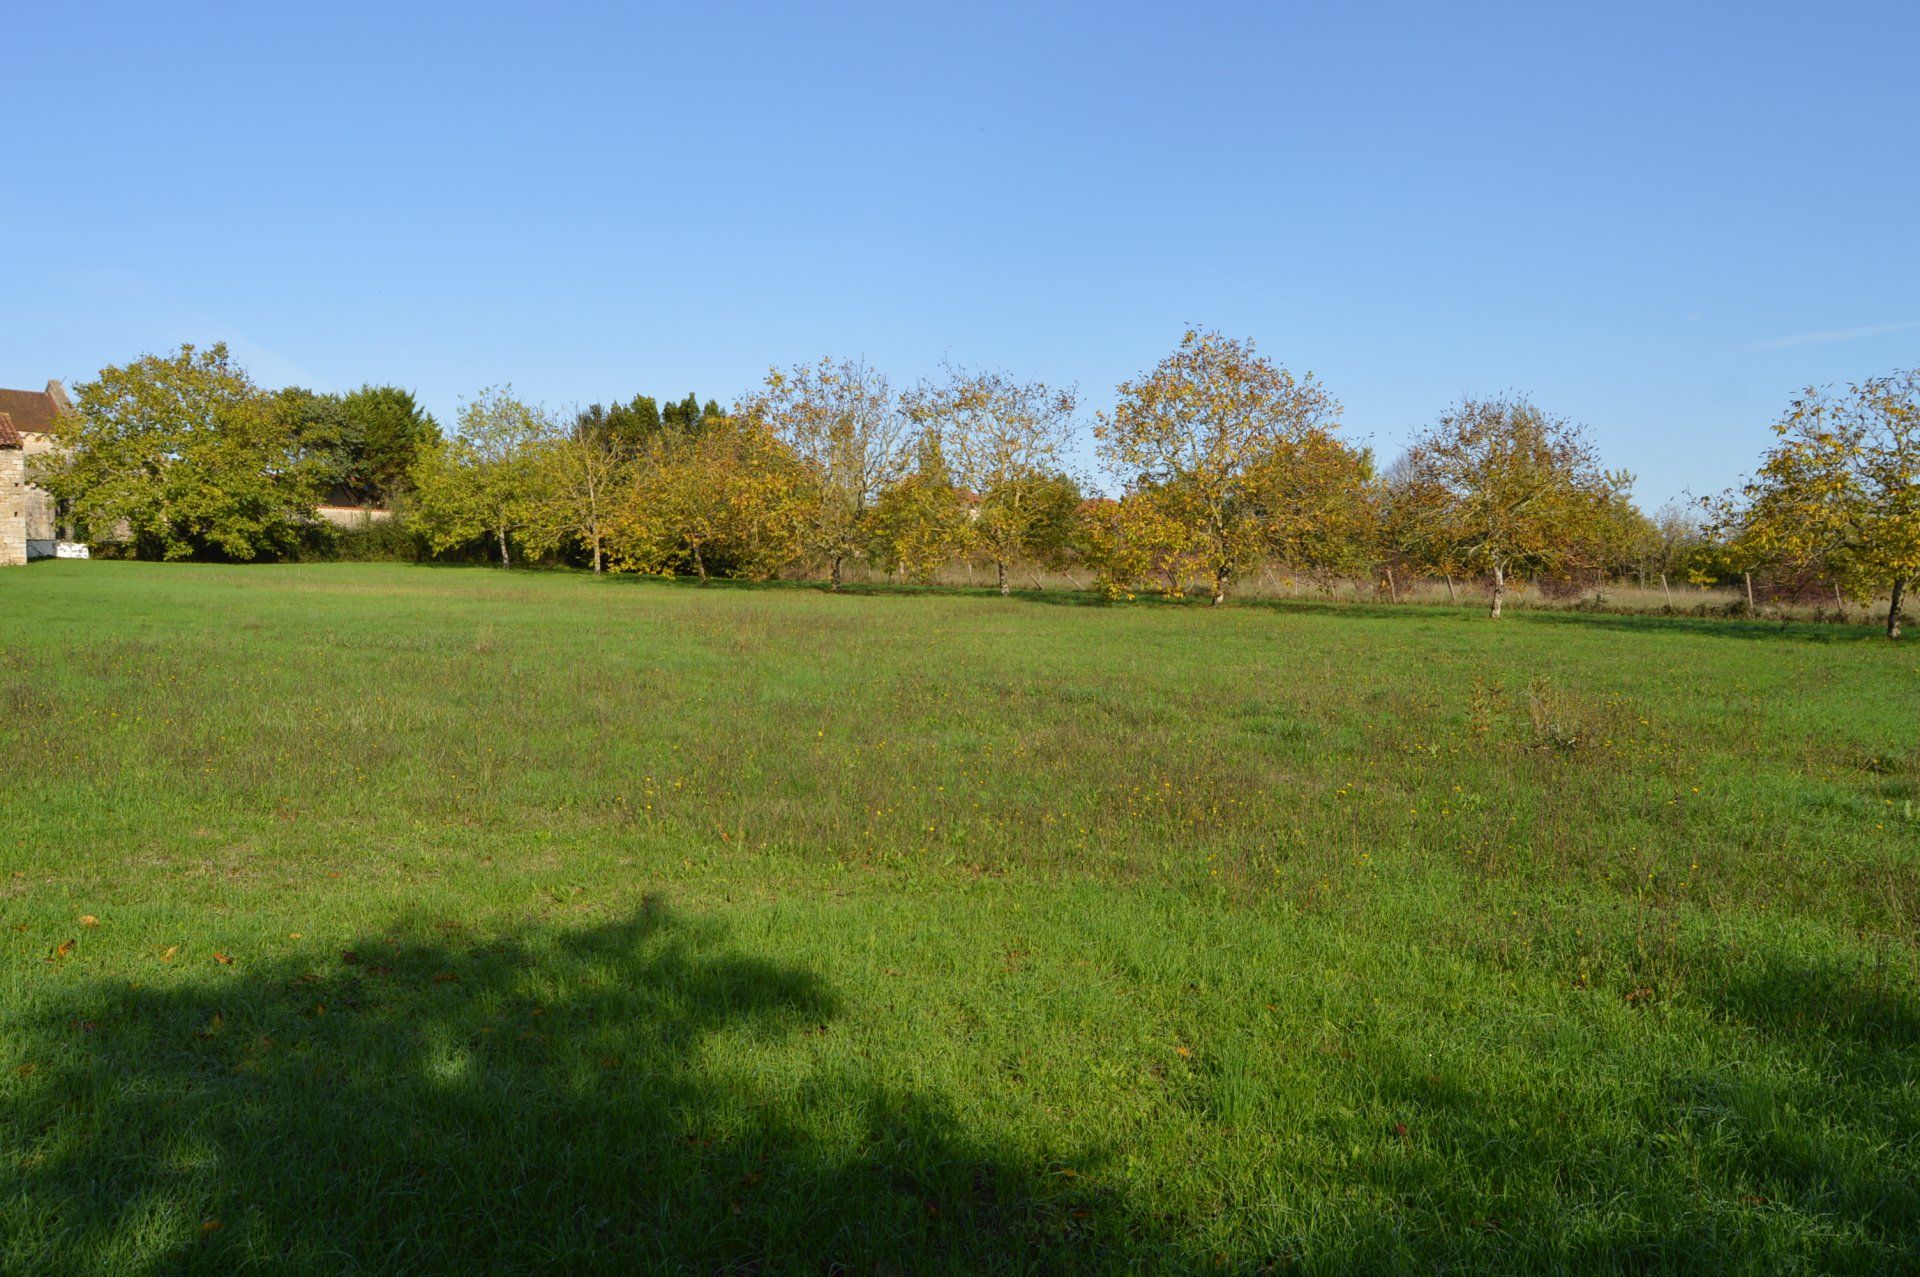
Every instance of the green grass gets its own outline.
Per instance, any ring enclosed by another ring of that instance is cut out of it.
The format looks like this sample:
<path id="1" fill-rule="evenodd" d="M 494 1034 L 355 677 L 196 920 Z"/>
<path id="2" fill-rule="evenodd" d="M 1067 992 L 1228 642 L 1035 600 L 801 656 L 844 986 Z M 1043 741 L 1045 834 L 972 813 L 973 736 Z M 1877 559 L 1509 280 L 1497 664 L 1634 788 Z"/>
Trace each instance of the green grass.
<path id="1" fill-rule="evenodd" d="M 1047 606 L 1048 599 L 714 588 L 555 574 L 370 566 L 235 568 L 58 562 L 0 574 L 0 1266 L 9 1272 L 996 1271 L 1879 1271 L 1920 1269 L 1920 652 L 1852 629 L 1359 606 Z"/>

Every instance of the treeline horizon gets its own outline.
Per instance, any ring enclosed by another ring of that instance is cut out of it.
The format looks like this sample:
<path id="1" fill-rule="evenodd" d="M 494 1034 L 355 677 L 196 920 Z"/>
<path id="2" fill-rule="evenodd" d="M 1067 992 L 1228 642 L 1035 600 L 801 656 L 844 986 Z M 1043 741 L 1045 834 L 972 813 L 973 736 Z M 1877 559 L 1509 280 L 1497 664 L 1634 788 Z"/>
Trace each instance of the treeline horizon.
<path id="1" fill-rule="evenodd" d="M 343 395 L 259 388 L 222 345 L 144 357 L 77 386 L 57 452 L 36 460 L 33 479 L 53 494 L 69 529 L 142 558 L 244 560 L 314 557 L 347 535 L 314 520 L 325 502 L 390 506 L 394 523 L 375 534 L 395 556 L 563 560 L 609 571 L 757 579 L 811 570 L 839 589 L 849 563 L 919 582 L 954 564 L 990 567 L 1003 594 L 1017 565 L 1082 572 L 1109 599 L 1198 591 L 1217 605 L 1271 563 L 1316 580 L 1484 582 L 1494 618 L 1515 579 L 1627 577 L 1745 586 L 1751 608 L 1755 580 L 1819 586 L 1861 604 L 1887 599 L 1887 634 L 1899 638 L 1905 589 L 1920 573 L 1920 370 L 1893 373 L 1835 389 L 1808 388 L 1789 401 L 1751 479 L 1718 496 L 1646 512 L 1633 502 L 1631 474 L 1605 468 L 1589 429 L 1515 394 L 1464 399 L 1441 410 L 1388 465 L 1342 435 L 1340 403 L 1313 375 L 1293 375 L 1247 341 L 1196 328 L 1153 368 L 1118 385 L 1113 409 L 1084 417 L 1076 391 L 951 364 L 901 389 L 862 360 L 838 358 L 778 369 L 732 403 L 646 396 L 558 412 L 490 387 L 464 403 L 448 431 L 401 388 L 369 385 Z M 1073 459 L 1089 439 L 1110 496 Z"/>

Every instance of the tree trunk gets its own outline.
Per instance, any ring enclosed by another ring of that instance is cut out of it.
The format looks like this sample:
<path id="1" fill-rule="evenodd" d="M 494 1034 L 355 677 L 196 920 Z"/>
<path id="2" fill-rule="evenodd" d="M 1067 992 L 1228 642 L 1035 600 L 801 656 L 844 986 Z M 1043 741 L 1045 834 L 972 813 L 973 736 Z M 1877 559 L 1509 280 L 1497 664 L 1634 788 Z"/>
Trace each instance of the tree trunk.
<path id="1" fill-rule="evenodd" d="M 594 574 L 600 574 L 603 568 L 601 539 L 597 531 L 593 536 L 593 570 Z"/>
<path id="2" fill-rule="evenodd" d="M 1389 588 L 1391 602 L 1397 604 L 1397 586 L 1391 567 L 1387 567 L 1385 571 L 1387 581 Z"/>
<path id="3" fill-rule="evenodd" d="M 1505 580 L 1503 568 L 1499 563 L 1495 563 L 1492 568 L 1493 582 L 1490 616 L 1494 619 L 1499 619 L 1502 614 L 1505 590 Z"/>
<path id="4" fill-rule="evenodd" d="M 1450 573 L 1444 575 L 1449 597 L 1449 604 L 1452 605 L 1456 603 L 1456 598 L 1453 578 Z"/>
<path id="5" fill-rule="evenodd" d="M 510 559 L 507 532 L 503 529 L 498 529 L 497 536 L 502 568 L 510 568 Z"/>
<path id="6" fill-rule="evenodd" d="M 1891 599 L 1887 621 L 1887 635 L 1889 639 L 1898 640 L 1902 637 L 1901 611 L 1906 583 L 1904 579 L 1897 579 L 1892 583 Z"/>
<path id="7" fill-rule="evenodd" d="M 830 589 L 836 591 L 840 590 L 842 583 L 842 565 L 843 561 L 841 556 L 836 555 L 831 558 L 830 579 Z"/>
<path id="8" fill-rule="evenodd" d="M 697 543 L 692 546 L 692 555 L 698 576 L 704 583 L 708 578 L 700 547 Z"/>
<path id="9" fill-rule="evenodd" d="M 1214 574 L 1211 604 L 1216 607 L 1224 603 L 1226 595 L 1226 585 L 1229 574 L 1224 570 L 1216 570 Z"/>
<path id="10" fill-rule="evenodd" d="M 996 560 L 995 564 L 997 573 L 998 589 L 1001 596 L 1005 597 L 1009 595 L 1010 590 L 1005 562 Z"/>
<path id="11" fill-rule="evenodd" d="M 1660 579 L 1667 606 L 1671 607 L 1672 603 L 1671 592 L 1666 572 L 1662 571 L 1660 574 Z"/>
<path id="12" fill-rule="evenodd" d="M 1745 585 L 1746 599 L 1749 617 L 1755 613 L 1755 605 L 1751 573 L 1744 571 L 1743 576 Z"/>

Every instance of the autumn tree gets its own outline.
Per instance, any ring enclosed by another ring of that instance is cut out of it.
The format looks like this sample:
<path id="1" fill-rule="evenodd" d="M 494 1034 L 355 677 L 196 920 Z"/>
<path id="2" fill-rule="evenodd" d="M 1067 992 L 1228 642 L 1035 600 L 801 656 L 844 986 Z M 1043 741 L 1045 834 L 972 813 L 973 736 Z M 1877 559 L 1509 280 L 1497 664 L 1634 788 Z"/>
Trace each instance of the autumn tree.
<path id="1" fill-rule="evenodd" d="M 911 456 L 902 416 L 887 378 L 861 361 L 823 359 L 817 364 L 770 371 L 764 383 L 742 406 L 745 414 L 767 426 L 812 473 L 817 502 L 805 533 L 806 548 L 828 564 L 832 588 L 841 587 L 844 562 L 863 558 L 871 545 L 870 520 L 882 493 L 902 476 Z"/>
<path id="2" fill-rule="evenodd" d="M 1644 584 L 1644 564 L 1647 548 L 1659 536 L 1652 521 L 1633 500 L 1628 490 L 1618 487 L 1604 502 L 1596 516 L 1597 524 L 1593 551 L 1583 566 L 1593 571 L 1598 581 L 1631 573 L 1640 573 Z"/>
<path id="3" fill-rule="evenodd" d="M 1082 560 L 1093 571 L 1095 586 L 1110 599 L 1131 598 L 1136 588 L 1150 588 L 1167 597 L 1178 597 L 1189 577 L 1205 559 L 1198 547 L 1199 534 L 1192 523 L 1165 510 L 1156 491 L 1133 492 L 1121 499 L 1102 497 L 1084 502 L 1077 513 Z"/>
<path id="4" fill-rule="evenodd" d="M 1248 471 L 1250 501 L 1257 515 L 1258 543 L 1261 552 L 1290 566 L 1325 578 L 1345 573 L 1364 572 L 1372 566 L 1379 516 L 1373 460 L 1370 450 L 1348 447 L 1323 428 L 1308 427 L 1277 440 Z"/>
<path id="5" fill-rule="evenodd" d="M 34 465 L 35 480 L 54 496 L 89 535 L 101 540 L 117 540 L 124 532 L 139 555 L 173 560 L 205 556 L 249 560 L 292 553 L 307 531 L 327 473 L 324 458 L 303 443 L 297 423 L 232 360 L 224 343 L 201 349 L 189 344 L 166 356 L 149 355 L 128 364 L 103 368 L 97 378 L 74 388 L 76 411 L 57 418 L 60 448 Z"/>
<path id="6" fill-rule="evenodd" d="M 531 491 L 523 538 L 534 553 L 548 553 L 575 544 L 588 553 L 594 573 L 603 571 L 605 534 L 610 516 L 620 496 L 623 475 L 634 460 L 618 434 L 598 428 L 581 413 L 575 413 L 574 424 L 566 430 L 551 431 L 536 444 L 531 461 Z"/>
<path id="7" fill-rule="evenodd" d="M 1036 564 L 1055 569 L 1064 569 L 1075 561 L 1080 548 L 1080 511 L 1086 499 L 1079 480 L 1062 469 L 1043 479 L 1029 495 L 1028 529 L 1025 542 L 1028 555 Z"/>
<path id="8" fill-rule="evenodd" d="M 1743 587 L 1746 610 L 1751 615 L 1757 611 L 1753 574 L 1783 565 L 1776 556 L 1777 548 L 1764 536 L 1747 536 L 1747 521 L 1751 512 L 1743 491 L 1736 490 L 1704 498 L 1700 504 L 1704 520 L 1703 541 L 1688 558 L 1688 578 L 1694 584 L 1704 586 L 1737 579 Z"/>
<path id="9" fill-rule="evenodd" d="M 684 572 L 761 579 L 773 576 L 803 553 L 817 501 L 810 470 L 762 424 L 746 417 L 706 417 L 697 433 L 668 433 L 632 467 L 606 528 L 610 563 L 615 570 L 659 574 Z"/>
<path id="10" fill-rule="evenodd" d="M 1394 525 L 1427 555 L 1491 575 L 1491 617 L 1501 616 L 1508 578 L 1515 573 L 1565 570 L 1599 561 L 1610 543 L 1614 503 L 1631 483 L 1630 475 L 1604 472 L 1582 427 L 1543 411 L 1522 397 L 1462 400 L 1417 437 L 1406 455 L 1403 478 L 1397 486 Z"/>
<path id="11" fill-rule="evenodd" d="M 1455 579 L 1468 571 L 1448 523 L 1429 507 L 1429 494 L 1418 481 L 1409 457 L 1403 455 L 1383 473 L 1378 487 L 1377 534 L 1388 572 L 1397 565 L 1430 577 L 1437 576 L 1444 580 L 1450 605 L 1456 602 Z"/>
<path id="12" fill-rule="evenodd" d="M 928 581 L 942 567 L 967 554 L 973 541 L 975 506 L 957 486 L 939 435 L 926 433 L 916 444 L 914 468 L 884 491 L 875 504 L 870 523 L 875 555 L 887 569 L 915 581 Z"/>
<path id="13" fill-rule="evenodd" d="M 1311 375 L 1298 378 L 1259 354 L 1251 341 L 1230 340 L 1213 331 L 1189 331 L 1176 350 L 1147 375 L 1119 385 L 1116 409 L 1100 416 L 1094 431 L 1105 465 L 1134 493 L 1155 492 L 1154 513 L 1184 525 L 1188 544 L 1210 584 L 1213 603 L 1223 602 L 1233 581 L 1254 565 L 1273 545 L 1278 469 L 1295 457 L 1337 446 L 1329 434 L 1340 408 Z M 1322 495 L 1295 490 L 1281 503 L 1318 501 Z M 1329 466 L 1328 474 L 1346 474 L 1346 466 Z M 1295 477 L 1302 485 L 1313 480 L 1304 473 Z M 1309 446 L 1306 441 L 1316 436 L 1325 442 Z"/>
<path id="14" fill-rule="evenodd" d="M 1779 441 L 1765 457 L 1758 473 L 1734 498 L 1736 533 L 1758 559 L 1798 567 L 1819 565 L 1848 596 L 1868 602 L 1884 590 L 1890 598 L 1885 630 L 1890 638 L 1900 638 L 1905 588 L 1920 575 L 1920 369 L 1868 380 L 1838 393 L 1810 388 L 1795 400 L 1774 428 Z"/>
<path id="15" fill-rule="evenodd" d="M 553 471 L 542 460 L 560 432 L 553 418 L 544 410 L 513 397 L 510 387 L 489 388 L 462 406 L 455 434 L 421 450 L 410 473 L 415 500 L 411 517 L 437 553 L 484 537 L 496 545 L 502 567 L 511 566 L 511 542 L 533 524 L 552 497 L 546 487 Z"/>
<path id="16" fill-rule="evenodd" d="M 958 486 L 972 496 L 970 545 L 995 568 L 1001 595 L 1009 593 L 1008 565 L 1038 553 L 1041 537 L 1056 509 L 1047 499 L 1056 492 L 1073 436 L 1077 394 L 1040 383 L 1022 383 L 1004 373 L 949 366 L 940 381 L 922 383 L 904 398 L 906 416 L 945 453 Z"/>
<path id="17" fill-rule="evenodd" d="M 1637 551 L 1638 566 L 1643 575 L 1650 574 L 1657 576 L 1667 600 L 1671 604 L 1671 582 L 1674 577 L 1686 578 L 1706 541 L 1706 535 L 1699 512 L 1695 507 L 1675 500 L 1663 506 L 1645 518 Z"/>

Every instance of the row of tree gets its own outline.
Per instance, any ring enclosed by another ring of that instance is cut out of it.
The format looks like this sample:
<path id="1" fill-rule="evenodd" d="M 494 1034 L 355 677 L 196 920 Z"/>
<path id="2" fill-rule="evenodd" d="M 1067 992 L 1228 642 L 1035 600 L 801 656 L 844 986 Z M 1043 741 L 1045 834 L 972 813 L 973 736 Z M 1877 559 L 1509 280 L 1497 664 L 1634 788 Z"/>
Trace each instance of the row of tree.
<path id="1" fill-rule="evenodd" d="M 1003 592 L 1018 564 L 1083 571 L 1108 595 L 1200 588 L 1217 604 L 1270 563 L 1323 579 L 1370 574 L 1394 591 L 1409 577 L 1485 580 L 1496 618 L 1514 578 L 1639 575 L 1707 582 L 1767 571 L 1815 578 L 1857 600 L 1891 595 L 1888 631 L 1898 637 L 1903 590 L 1920 571 L 1920 372 L 1801 396 L 1777 425 L 1778 441 L 1750 482 L 1721 498 L 1648 517 L 1631 501 L 1631 476 L 1604 468 L 1585 429 L 1516 395 L 1466 400 L 1446 410 L 1386 469 L 1339 433 L 1340 406 L 1314 377 L 1293 375 L 1244 341 L 1197 329 L 1154 368 L 1118 386 L 1115 406 L 1092 421 L 1094 452 L 1121 495 L 1088 497 L 1072 466 L 1081 420 L 1076 392 L 953 365 L 902 391 L 860 360 L 832 360 L 775 371 L 733 405 L 645 398 L 560 415 L 493 389 L 464 404 L 454 430 L 444 435 L 403 390 L 370 386 L 344 396 L 259 391 L 219 346 L 109 369 L 79 390 L 67 442 L 40 479 L 94 537 L 116 529 L 144 553 L 252 558 L 281 554 L 310 527 L 317 493 L 394 505 L 438 554 L 486 544 L 505 566 L 517 555 L 574 556 L 600 570 L 763 578 L 812 564 L 838 589 L 851 562 L 920 580 L 957 561 L 990 565 Z"/>
<path id="2" fill-rule="evenodd" d="M 65 446 L 35 459 L 34 481 L 54 495 L 70 534 L 123 543 L 141 556 L 172 559 L 212 556 L 243 560 L 280 557 L 296 552 L 313 523 L 314 507 L 331 501 L 364 504 L 387 500 L 407 487 L 418 457 L 441 440 L 438 427 L 407 390 L 370 384 L 342 396 L 299 389 L 265 392 L 232 360 L 224 344 L 201 350 L 185 344 L 177 352 L 102 369 L 98 377 L 75 388 L 75 411 L 56 422 Z"/>
<path id="3" fill-rule="evenodd" d="M 251 560 L 288 557 L 309 549 L 330 527 L 314 518 L 316 509 L 330 505 L 403 512 L 413 500 L 416 477 L 465 445 L 459 434 L 450 440 L 408 389 L 368 384 L 342 395 L 294 387 L 269 392 L 257 385 L 221 343 L 202 350 L 189 344 L 172 353 L 103 368 L 98 377 L 75 388 L 75 411 L 57 423 L 64 446 L 35 460 L 34 480 L 53 494 L 72 534 L 121 545 L 143 558 Z M 718 403 L 689 396 L 663 404 L 648 396 L 579 413 L 580 425 L 634 452 L 644 440 L 722 415 Z"/>
<path id="4" fill-rule="evenodd" d="M 1890 638 L 1900 638 L 1904 593 L 1920 575 L 1920 372 L 1919 368 L 1876 378 L 1835 391 L 1810 389 L 1795 399 L 1774 428 L 1777 439 L 1754 476 L 1738 489 L 1708 503 L 1712 515 L 1713 545 L 1723 570 L 1738 571 L 1749 580 L 1756 569 L 1781 568 L 1823 574 L 1840 594 L 1869 600 L 1884 592 L 1888 598 L 1887 631 Z"/>
<path id="5" fill-rule="evenodd" d="M 458 434 L 419 467 L 413 518 L 441 550 L 489 538 L 506 564 L 516 544 L 539 554 L 578 544 L 598 569 L 763 577 L 812 561 L 837 588 L 850 561 L 920 580 L 959 560 L 989 565 L 1003 593 L 1016 564 L 1085 570 L 1111 596 L 1146 589 L 1178 594 L 1198 580 L 1217 604 L 1268 562 L 1327 579 L 1375 572 L 1489 577 L 1496 616 L 1514 574 L 1678 570 L 1700 536 L 1696 520 L 1646 520 L 1628 499 L 1628 476 L 1603 471 L 1581 429 L 1516 397 L 1464 403 L 1444 415 L 1384 477 L 1369 452 L 1338 437 L 1339 406 L 1318 382 L 1275 365 L 1248 343 L 1197 330 L 1153 370 L 1120 386 L 1117 406 L 1094 423 L 1096 450 L 1125 495 L 1087 499 L 1070 467 L 1079 417 L 1075 392 L 958 366 L 900 392 L 864 362 L 831 360 L 774 372 L 732 409 L 641 432 L 617 430 L 597 407 L 565 421 L 499 391 L 485 392 L 464 408 Z"/>

